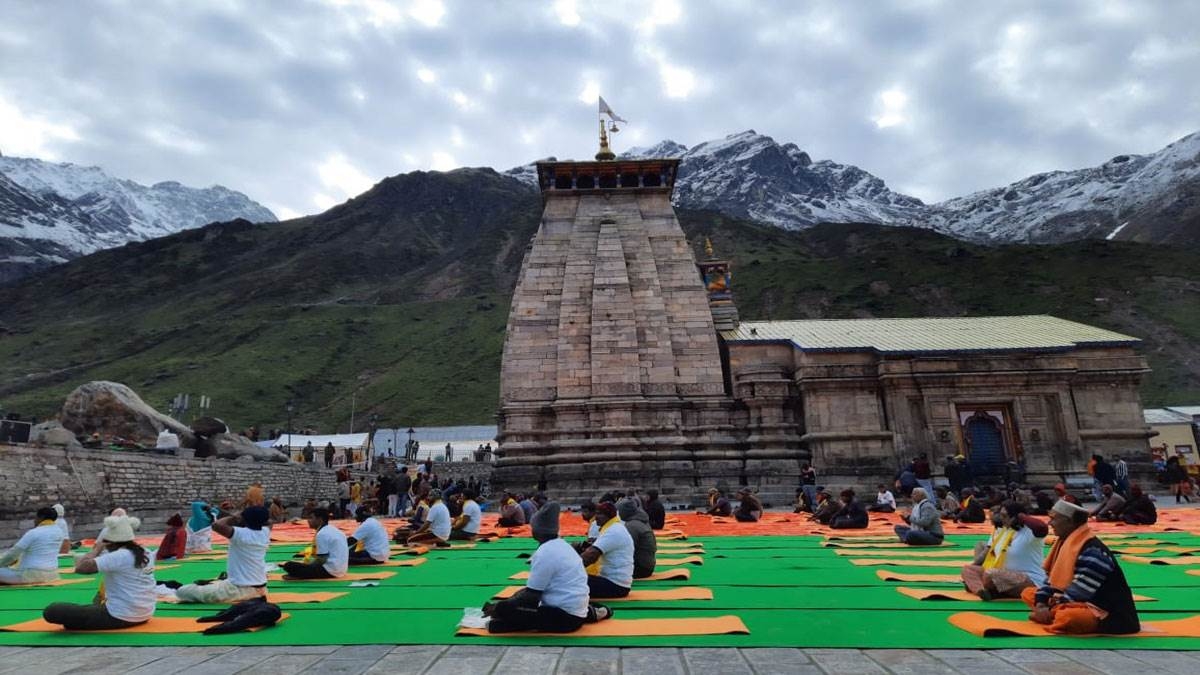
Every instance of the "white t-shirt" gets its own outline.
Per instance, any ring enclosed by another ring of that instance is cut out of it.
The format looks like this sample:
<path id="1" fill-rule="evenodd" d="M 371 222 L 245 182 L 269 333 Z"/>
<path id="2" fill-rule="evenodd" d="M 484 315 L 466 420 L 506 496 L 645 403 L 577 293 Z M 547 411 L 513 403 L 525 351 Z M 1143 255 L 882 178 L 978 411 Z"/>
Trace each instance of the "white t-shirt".
<path id="1" fill-rule="evenodd" d="M 478 534 L 481 525 L 482 515 L 480 506 L 473 500 L 466 500 L 463 505 L 462 515 L 467 516 L 467 522 L 462 526 L 462 531 L 470 534 Z"/>
<path id="2" fill-rule="evenodd" d="M 634 551 L 634 543 L 624 524 L 618 521 L 608 526 L 599 536 L 592 545 L 603 552 L 599 576 L 607 579 L 617 585 L 624 588 L 631 588 L 633 581 Z"/>
<path id="3" fill-rule="evenodd" d="M 600 528 L 599 528 L 594 519 L 589 521 L 588 531 L 587 538 L 591 540 L 595 540 L 599 536 L 600 532 Z"/>
<path id="4" fill-rule="evenodd" d="M 349 551 L 346 535 L 331 524 L 327 524 L 317 532 L 316 539 L 317 555 L 328 556 L 323 566 L 328 573 L 336 577 L 344 576 L 347 572 Z"/>
<path id="5" fill-rule="evenodd" d="M 233 527 L 233 535 L 229 541 L 227 564 L 227 578 L 231 583 L 241 586 L 260 586 L 267 583 L 267 567 L 265 558 L 270 542 L 270 528 L 264 527 L 258 531 L 242 527 Z"/>
<path id="6" fill-rule="evenodd" d="M 1025 574 L 1035 586 L 1042 586 L 1046 579 L 1046 572 L 1043 567 L 1044 555 L 1044 538 L 1039 538 L 1027 527 L 1021 527 L 1014 536 L 1005 559 L 1004 568 L 1010 570 L 1017 571 Z"/>
<path id="7" fill-rule="evenodd" d="M 427 519 L 430 524 L 430 528 L 434 535 L 445 541 L 451 535 L 452 523 L 448 507 L 440 500 L 432 506 L 428 512 Z"/>
<path id="8" fill-rule="evenodd" d="M 557 608 L 577 617 L 586 617 L 589 603 L 589 591 L 587 581 L 587 575 L 579 555 L 572 546 L 560 538 L 555 538 L 540 545 L 530 559 L 531 566 L 527 586 L 530 590 L 542 591 L 541 604 Z"/>
<path id="9" fill-rule="evenodd" d="M 355 539 L 363 544 L 363 549 L 374 559 L 378 561 L 386 561 L 390 555 L 390 542 L 388 533 L 382 524 L 376 518 L 368 518 L 359 525 L 354 534 Z"/>
<path id="10" fill-rule="evenodd" d="M 101 554 L 95 560 L 99 572 L 103 574 L 106 599 L 105 606 L 111 616 L 124 621 L 136 623 L 147 621 L 153 616 L 157 602 L 153 555 L 148 555 L 148 561 L 144 567 L 136 568 L 134 555 L 129 549 L 120 549 Z"/>
<path id="11" fill-rule="evenodd" d="M 62 538 L 68 540 L 70 539 L 70 530 L 69 523 L 65 519 L 60 517 L 55 521 L 55 525 L 61 530 L 62 534 Z"/>
<path id="12" fill-rule="evenodd" d="M 21 551 L 18 570 L 28 570 L 58 571 L 58 556 L 63 538 L 62 530 L 55 524 L 38 526 L 24 533 L 13 548 Z"/>
<path id="13" fill-rule="evenodd" d="M 896 509 L 896 502 L 893 494 L 888 489 L 883 492 L 877 494 L 877 498 L 876 505 L 886 505 Z"/>

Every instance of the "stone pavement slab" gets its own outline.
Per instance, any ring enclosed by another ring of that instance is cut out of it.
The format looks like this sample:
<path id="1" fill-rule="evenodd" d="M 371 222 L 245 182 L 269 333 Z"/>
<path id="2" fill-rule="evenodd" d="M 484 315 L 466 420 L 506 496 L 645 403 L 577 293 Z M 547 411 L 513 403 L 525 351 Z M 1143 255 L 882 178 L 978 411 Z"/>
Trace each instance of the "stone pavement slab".
<path id="1" fill-rule="evenodd" d="M 525 647 L 410 645 L 356 645 L 352 646 L 226 647 L 0 648 L 0 673 L 43 674 L 74 673 L 131 673 L 161 675 L 223 675 L 237 673 L 264 675 L 388 673 L 402 675 L 505 675 L 521 673 L 553 673 L 557 675 L 773 675 L 778 674 L 829 675 L 961 673 L 967 675 L 1147 675 L 1194 673 L 1200 670 L 1200 652 L 1135 650 L 1038 650 L 794 649 Z"/>

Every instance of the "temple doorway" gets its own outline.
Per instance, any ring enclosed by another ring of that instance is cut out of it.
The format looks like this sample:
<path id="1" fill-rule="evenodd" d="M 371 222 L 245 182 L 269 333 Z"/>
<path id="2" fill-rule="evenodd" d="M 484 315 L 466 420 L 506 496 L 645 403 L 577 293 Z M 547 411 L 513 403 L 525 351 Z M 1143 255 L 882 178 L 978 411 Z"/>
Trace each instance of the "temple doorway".
<path id="1" fill-rule="evenodd" d="M 1015 434 L 1010 405 L 1004 404 L 958 404 L 957 409 L 960 426 L 961 452 L 966 456 L 973 475 L 978 479 L 986 477 L 1003 480 L 1007 473 L 1008 462 L 1019 459 L 1015 446 Z"/>

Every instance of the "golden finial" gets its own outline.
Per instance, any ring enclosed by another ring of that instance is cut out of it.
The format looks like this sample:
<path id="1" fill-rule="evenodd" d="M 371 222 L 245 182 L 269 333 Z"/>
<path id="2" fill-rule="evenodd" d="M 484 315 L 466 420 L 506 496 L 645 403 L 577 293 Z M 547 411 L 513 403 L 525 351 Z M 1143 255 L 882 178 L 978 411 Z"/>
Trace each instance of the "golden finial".
<path id="1" fill-rule="evenodd" d="M 595 155 L 595 159 L 599 161 L 611 161 L 616 159 L 615 153 L 610 149 L 604 120 L 600 119 L 600 147 L 599 152 Z"/>
<path id="2" fill-rule="evenodd" d="M 707 258 L 711 260 L 714 258 L 714 252 L 712 244 L 710 238 L 706 236 L 704 242 L 704 248 Z"/>

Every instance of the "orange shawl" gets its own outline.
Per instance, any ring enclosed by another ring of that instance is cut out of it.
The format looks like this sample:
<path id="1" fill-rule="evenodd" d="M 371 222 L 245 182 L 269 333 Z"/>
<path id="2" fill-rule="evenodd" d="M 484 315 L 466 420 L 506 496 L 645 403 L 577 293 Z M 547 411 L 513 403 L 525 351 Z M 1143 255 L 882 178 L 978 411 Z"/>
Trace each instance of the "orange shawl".
<path id="1" fill-rule="evenodd" d="M 1087 525 L 1081 525 L 1066 537 L 1061 537 L 1056 541 L 1042 565 L 1048 574 L 1048 584 L 1052 587 L 1064 591 L 1071 583 L 1075 575 L 1075 568 L 1077 559 L 1083 547 L 1094 535 Z"/>

